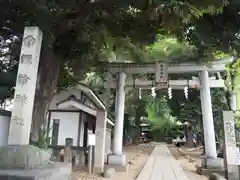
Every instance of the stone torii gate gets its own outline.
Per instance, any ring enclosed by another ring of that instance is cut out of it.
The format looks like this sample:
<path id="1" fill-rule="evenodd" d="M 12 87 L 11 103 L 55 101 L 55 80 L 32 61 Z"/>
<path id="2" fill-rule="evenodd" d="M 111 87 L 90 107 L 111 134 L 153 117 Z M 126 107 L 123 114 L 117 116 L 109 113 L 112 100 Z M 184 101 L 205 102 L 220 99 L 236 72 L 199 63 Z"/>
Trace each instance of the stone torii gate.
<path id="1" fill-rule="evenodd" d="M 191 88 L 197 85 L 200 89 L 203 124 L 204 129 L 205 143 L 206 157 L 203 158 L 202 165 L 208 168 L 217 168 L 222 166 L 223 164 L 222 160 L 218 159 L 217 156 L 214 125 L 211 99 L 210 88 L 224 88 L 224 80 L 220 79 L 217 80 L 209 77 L 209 73 L 218 73 L 225 70 L 225 65 L 232 61 L 228 59 L 229 60 L 225 60 L 214 62 L 210 62 L 203 64 L 188 63 L 176 64 L 171 64 L 169 65 L 161 63 L 152 63 L 137 65 L 139 64 L 110 63 L 105 71 L 107 75 L 105 80 L 106 96 L 106 104 L 108 104 L 110 88 L 116 88 L 115 124 L 115 127 L 113 145 L 113 153 L 108 158 L 108 164 L 122 167 L 126 166 L 126 158 L 122 151 L 123 129 L 124 118 L 125 96 L 124 88 L 127 86 L 132 86 L 138 88 L 148 89 L 154 87 L 157 89 L 167 88 L 170 86 L 174 89 L 182 89 L 187 86 Z M 172 80 L 168 81 L 168 74 L 182 74 L 185 73 L 190 73 L 198 76 L 199 77 L 191 80 Z M 155 81 L 131 79 L 126 80 L 126 74 L 155 74 Z M 117 75 L 117 79 L 110 79 L 110 75 Z"/>

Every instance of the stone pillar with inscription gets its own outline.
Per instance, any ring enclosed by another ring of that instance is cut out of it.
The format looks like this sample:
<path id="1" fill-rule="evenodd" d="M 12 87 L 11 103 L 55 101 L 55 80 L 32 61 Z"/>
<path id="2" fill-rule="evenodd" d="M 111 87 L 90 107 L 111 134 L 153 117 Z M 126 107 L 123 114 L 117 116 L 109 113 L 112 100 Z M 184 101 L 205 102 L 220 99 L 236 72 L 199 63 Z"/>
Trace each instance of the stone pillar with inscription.
<path id="1" fill-rule="evenodd" d="M 52 162 L 50 160 L 51 155 L 48 151 L 29 145 L 29 141 L 33 108 L 38 69 L 39 60 L 42 38 L 42 33 L 38 27 L 25 27 L 22 46 L 15 90 L 14 101 L 10 125 L 8 141 L 8 145 L 4 146 L 0 146 L 0 179 L 46 179 L 50 180 L 57 179 L 63 179 L 70 180 L 71 176 L 72 168 L 71 164 Z"/>
<path id="2" fill-rule="evenodd" d="M 231 111 L 223 111 L 223 115 L 224 141 L 224 164 L 226 172 L 225 175 L 228 180 L 239 180 L 239 176 L 238 165 L 240 164 L 239 150 L 237 146 L 236 141 L 235 126 L 234 113 Z"/>
<path id="3" fill-rule="evenodd" d="M 15 90 L 13 107 L 11 119 L 10 127 L 9 131 L 8 144 L 16 144 L 25 145 L 29 144 L 29 140 L 32 120 L 32 116 L 34 103 L 34 99 L 36 86 L 38 70 L 40 54 L 42 39 L 42 34 L 41 30 L 37 27 L 25 27 L 21 51 L 19 65 L 18 69 L 17 80 Z"/>

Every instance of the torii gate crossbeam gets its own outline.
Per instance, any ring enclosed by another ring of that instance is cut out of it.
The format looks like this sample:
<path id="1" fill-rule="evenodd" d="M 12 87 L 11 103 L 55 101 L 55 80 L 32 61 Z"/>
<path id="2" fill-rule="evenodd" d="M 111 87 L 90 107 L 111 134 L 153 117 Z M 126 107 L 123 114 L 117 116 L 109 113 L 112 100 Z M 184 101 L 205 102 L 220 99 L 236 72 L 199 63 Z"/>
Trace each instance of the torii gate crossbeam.
<path id="1" fill-rule="evenodd" d="M 168 66 L 168 74 L 181 73 L 196 73 L 203 70 L 207 70 L 209 72 L 220 72 L 225 71 L 225 65 L 233 60 L 227 59 L 225 60 L 213 62 L 209 62 L 202 64 L 190 63 L 170 64 Z M 127 64 L 125 63 L 110 63 L 107 67 L 108 72 L 113 74 L 117 73 L 124 72 L 128 74 L 138 74 L 155 73 L 156 71 L 156 63 L 134 64 L 136 63 Z"/>

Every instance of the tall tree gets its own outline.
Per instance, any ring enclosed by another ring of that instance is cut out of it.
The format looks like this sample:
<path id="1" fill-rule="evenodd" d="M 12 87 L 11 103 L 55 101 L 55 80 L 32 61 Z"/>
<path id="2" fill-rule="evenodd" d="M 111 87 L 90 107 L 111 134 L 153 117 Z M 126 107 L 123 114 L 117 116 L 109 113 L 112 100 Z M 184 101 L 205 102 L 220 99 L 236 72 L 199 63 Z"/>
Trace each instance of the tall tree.
<path id="1" fill-rule="evenodd" d="M 238 1 L 232 0 L 227 6 L 222 9 L 222 13 L 218 13 L 213 15 L 203 14 L 202 18 L 192 20 L 191 23 L 184 24 L 180 29 L 179 27 L 180 32 L 179 37 L 185 40 L 187 40 L 191 43 L 202 49 L 204 53 L 211 52 L 220 51 L 228 53 L 233 55 L 239 52 L 240 48 L 239 43 L 239 26 L 240 28 L 239 19 L 239 11 L 240 5 Z"/>
<path id="2" fill-rule="evenodd" d="M 227 1 L 215 0 L 207 1 L 189 1 L 185 2 L 173 1 L 154 1 L 142 0 L 138 1 L 134 0 L 130 1 L 110 1 L 106 0 L 94 1 L 76 0 L 72 1 L 58 0 L 60 1 L 26 0 L 8 0 L 0 2 L 0 13 L 1 41 L 6 42 L 1 44 L 2 48 L 8 47 L 11 54 L 11 58 L 18 59 L 19 49 L 24 26 L 39 26 L 44 35 L 40 61 L 38 80 L 39 84 L 36 92 L 33 116 L 32 130 L 34 139 L 38 139 L 39 126 L 45 122 L 45 113 L 51 100 L 57 89 L 59 74 L 67 67 L 71 67 L 68 70 L 80 76 L 87 71 L 90 67 L 98 65 L 102 50 L 110 45 L 115 52 L 119 47 L 126 48 L 117 42 L 122 40 L 131 44 L 139 44 L 148 43 L 154 41 L 156 32 L 161 28 L 175 28 L 184 21 L 188 20 L 192 17 L 198 17 L 203 13 L 213 13 L 219 10 L 223 6 L 225 6 Z"/>
<path id="3" fill-rule="evenodd" d="M 177 125 L 176 120 L 177 119 L 172 116 L 171 115 L 171 110 L 169 106 L 166 98 L 161 96 L 162 97 L 153 97 L 149 96 L 146 105 L 146 110 L 148 119 L 150 123 L 153 135 L 156 141 L 157 140 L 163 140 L 164 137 L 170 137 L 175 135 L 177 134 L 173 134 L 173 129 L 176 129 Z"/>

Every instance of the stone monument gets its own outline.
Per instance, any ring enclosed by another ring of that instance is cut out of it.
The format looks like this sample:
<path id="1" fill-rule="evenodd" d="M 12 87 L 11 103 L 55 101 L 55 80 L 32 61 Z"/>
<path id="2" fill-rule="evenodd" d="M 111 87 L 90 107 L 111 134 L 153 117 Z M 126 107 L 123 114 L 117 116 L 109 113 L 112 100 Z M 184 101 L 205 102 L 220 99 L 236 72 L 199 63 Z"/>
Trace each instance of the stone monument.
<path id="1" fill-rule="evenodd" d="M 24 33 L 21 51 L 19 64 L 14 99 L 12 114 L 11 119 L 9 133 L 8 144 L 29 144 L 29 140 L 31 127 L 35 93 L 37 78 L 40 54 L 42 38 L 42 32 L 36 27 L 26 27 Z"/>
<path id="2" fill-rule="evenodd" d="M 71 179 L 71 165 L 67 163 L 55 163 L 50 161 L 50 155 L 48 151 L 29 145 L 29 140 L 32 120 L 32 116 L 36 84 L 37 80 L 38 68 L 41 46 L 42 38 L 42 33 L 38 27 L 25 27 L 20 58 L 15 91 L 13 108 L 10 125 L 8 141 L 8 146 L 0 146 L 0 179 L 25 180 L 39 180 L 45 179 L 52 180 L 56 179 L 69 180 Z"/>
<path id="3" fill-rule="evenodd" d="M 239 150 L 236 144 L 236 140 L 235 127 L 234 115 L 233 111 L 223 111 L 223 115 L 224 135 L 224 164 L 226 172 L 226 174 L 225 175 L 228 180 L 238 180 L 239 178 L 239 174 L 238 167 L 240 160 L 239 154 Z"/>

